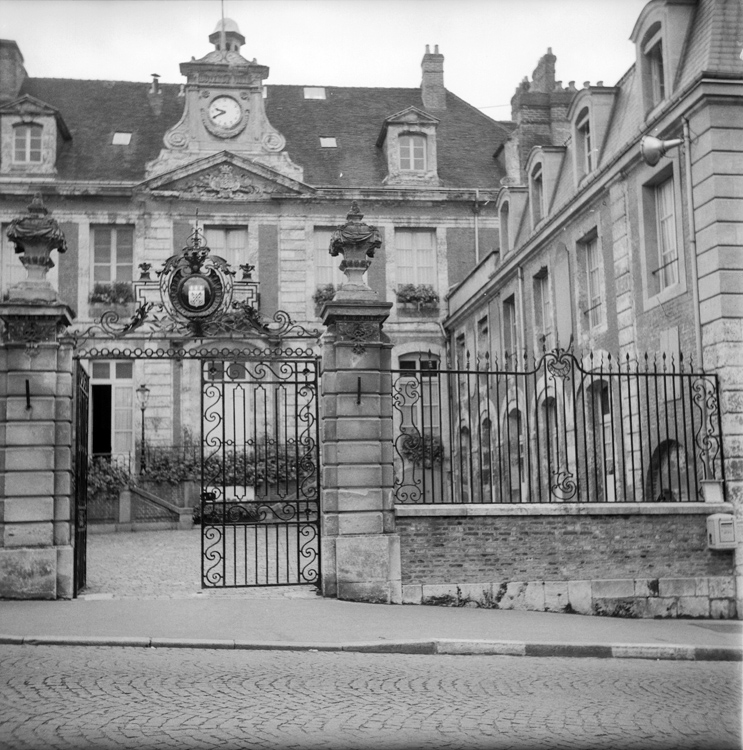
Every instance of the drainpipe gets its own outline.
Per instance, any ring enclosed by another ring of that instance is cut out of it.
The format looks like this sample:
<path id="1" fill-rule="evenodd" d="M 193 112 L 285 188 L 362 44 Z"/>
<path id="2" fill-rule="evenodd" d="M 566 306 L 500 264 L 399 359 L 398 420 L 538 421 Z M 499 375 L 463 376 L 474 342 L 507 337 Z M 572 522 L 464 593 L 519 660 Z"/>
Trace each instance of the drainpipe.
<path id="1" fill-rule="evenodd" d="M 480 259 L 479 246 L 479 214 L 480 210 L 479 201 L 479 189 L 475 189 L 475 203 L 473 208 L 474 218 L 475 240 L 475 247 L 476 265 L 479 264 Z"/>
<path id="2" fill-rule="evenodd" d="M 700 370 L 704 370 L 702 343 L 702 336 L 697 253 L 696 244 L 696 236 L 692 181 L 690 143 L 690 131 L 688 118 L 682 118 L 686 180 L 686 191 L 687 211 L 689 219 L 689 242 L 691 258 L 692 284 L 692 289 L 694 313 L 695 337 L 697 362 Z"/>

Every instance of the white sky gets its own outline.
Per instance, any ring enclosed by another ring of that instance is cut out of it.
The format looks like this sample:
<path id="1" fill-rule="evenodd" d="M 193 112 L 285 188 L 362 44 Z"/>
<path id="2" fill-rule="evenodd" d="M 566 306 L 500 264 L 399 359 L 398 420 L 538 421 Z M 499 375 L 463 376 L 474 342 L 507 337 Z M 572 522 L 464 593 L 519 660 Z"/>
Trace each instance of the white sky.
<path id="1" fill-rule="evenodd" d="M 614 85 L 634 61 L 634 49 L 628 38 L 646 0 L 224 0 L 225 16 L 235 20 L 246 39 L 241 54 L 271 68 L 268 83 L 280 84 L 379 87 L 417 87 L 420 83 L 420 63 L 427 43 L 444 54 L 445 87 L 495 119 L 510 120 L 510 100 L 518 83 L 531 73 L 549 46 L 557 57 L 556 78 L 565 84 L 574 79 L 579 89 L 585 81 Z M 194 56 L 199 59 L 214 47 L 207 41 L 221 15 L 221 0 L 0 0 L 0 38 L 16 40 L 21 50 L 29 76 L 146 81 L 156 72 L 164 83 L 183 83 L 178 65 Z"/>

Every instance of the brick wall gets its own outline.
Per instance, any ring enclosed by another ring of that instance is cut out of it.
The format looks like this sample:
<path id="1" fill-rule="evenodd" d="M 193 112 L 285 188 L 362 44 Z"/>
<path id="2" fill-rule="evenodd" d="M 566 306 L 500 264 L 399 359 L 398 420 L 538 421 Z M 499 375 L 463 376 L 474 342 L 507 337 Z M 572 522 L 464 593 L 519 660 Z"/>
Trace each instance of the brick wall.
<path id="1" fill-rule="evenodd" d="M 705 515 L 635 515 L 631 516 L 553 516 L 403 517 L 397 519 L 397 531 L 401 538 L 402 584 L 474 583 L 484 581 L 522 581 L 723 576 L 732 575 L 732 552 L 707 550 Z"/>

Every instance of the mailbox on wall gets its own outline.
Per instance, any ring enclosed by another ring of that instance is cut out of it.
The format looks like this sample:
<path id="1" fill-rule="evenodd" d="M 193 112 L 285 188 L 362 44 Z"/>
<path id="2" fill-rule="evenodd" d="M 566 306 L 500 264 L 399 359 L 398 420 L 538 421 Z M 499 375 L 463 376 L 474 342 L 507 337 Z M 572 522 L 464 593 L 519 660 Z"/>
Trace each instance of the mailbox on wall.
<path id="1" fill-rule="evenodd" d="M 707 521 L 708 548 L 716 550 L 733 549 L 737 546 L 737 538 L 735 520 L 734 515 L 721 513 L 708 516 Z"/>

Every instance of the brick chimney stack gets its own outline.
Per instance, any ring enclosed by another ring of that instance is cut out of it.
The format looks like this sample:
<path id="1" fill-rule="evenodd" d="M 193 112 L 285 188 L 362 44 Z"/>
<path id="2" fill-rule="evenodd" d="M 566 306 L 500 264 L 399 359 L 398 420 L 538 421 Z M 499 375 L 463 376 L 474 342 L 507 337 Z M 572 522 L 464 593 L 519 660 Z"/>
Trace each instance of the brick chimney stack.
<path id="1" fill-rule="evenodd" d="M 22 84 L 27 75 L 23 62 L 23 57 L 15 41 L 0 39 L 0 102 L 8 102 L 17 98 Z"/>
<path id="2" fill-rule="evenodd" d="M 572 100 L 577 93 L 574 87 L 565 89 L 555 81 L 555 70 L 556 56 L 552 53 L 552 49 L 548 48 L 547 53 L 541 57 L 532 75 L 532 81 L 526 78 L 519 84 L 511 101 L 512 119 L 517 125 L 517 129 L 508 137 L 512 147 L 518 155 L 519 175 L 515 174 L 515 170 L 509 170 L 509 177 L 518 179 L 524 185 L 526 178 L 524 171 L 526 161 L 533 146 L 561 146 L 569 135 L 569 123 L 567 119 L 567 112 Z"/>
<path id="3" fill-rule="evenodd" d="M 547 52 L 539 61 L 532 75 L 531 92 L 550 93 L 555 89 L 555 67 L 556 57 L 552 52 L 551 46 Z"/>
<path id="4" fill-rule="evenodd" d="M 426 51 L 421 62 L 422 72 L 422 82 L 421 87 L 423 107 L 429 110 L 441 110 L 446 109 L 446 92 L 444 86 L 444 73 L 443 68 L 444 56 L 440 53 L 436 44 L 433 53 L 430 52 L 430 47 L 426 44 Z"/>

